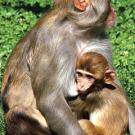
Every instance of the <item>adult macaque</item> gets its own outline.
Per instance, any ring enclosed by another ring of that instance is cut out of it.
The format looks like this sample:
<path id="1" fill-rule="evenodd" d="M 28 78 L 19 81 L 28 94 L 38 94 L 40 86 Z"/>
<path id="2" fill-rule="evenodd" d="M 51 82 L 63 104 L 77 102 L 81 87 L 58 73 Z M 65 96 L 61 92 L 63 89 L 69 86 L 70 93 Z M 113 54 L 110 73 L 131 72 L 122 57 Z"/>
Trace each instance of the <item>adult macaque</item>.
<path id="1" fill-rule="evenodd" d="M 77 62 L 76 73 L 77 89 L 80 93 L 78 97 L 74 100 L 70 102 L 70 105 L 75 112 L 84 112 L 89 114 L 89 121 L 87 120 L 80 120 L 79 122 L 82 128 L 83 128 L 87 135 L 125 135 L 128 125 L 128 103 L 123 93 L 123 89 L 118 85 L 114 82 L 115 73 L 113 70 L 109 69 L 109 66 L 107 61 L 103 55 L 93 52 L 87 52 L 80 57 Z"/>
<path id="2" fill-rule="evenodd" d="M 2 96 L 6 122 L 7 132 L 10 135 L 46 135 L 50 134 L 46 127 L 46 120 L 49 127 L 53 134 L 62 135 L 84 135 L 83 131 L 80 127 L 76 118 L 72 114 L 72 112 L 67 103 L 65 98 L 71 97 L 77 95 L 76 86 L 74 75 L 75 71 L 77 57 L 80 53 L 85 52 L 92 50 L 96 51 L 104 55 L 109 62 L 109 66 L 112 67 L 112 60 L 111 56 L 112 52 L 111 47 L 109 40 L 106 35 L 105 31 L 105 27 L 110 23 L 108 18 L 112 18 L 112 10 L 108 0 L 91 0 L 88 5 L 82 4 L 84 11 L 75 4 L 78 0 L 56 0 L 54 8 L 47 15 L 42 17 L 28 34 L 24 38 L 20 40 L 15 48 L 12 53 L 8 61 L 6 69 L 4 74 L 2 88 Z"/>

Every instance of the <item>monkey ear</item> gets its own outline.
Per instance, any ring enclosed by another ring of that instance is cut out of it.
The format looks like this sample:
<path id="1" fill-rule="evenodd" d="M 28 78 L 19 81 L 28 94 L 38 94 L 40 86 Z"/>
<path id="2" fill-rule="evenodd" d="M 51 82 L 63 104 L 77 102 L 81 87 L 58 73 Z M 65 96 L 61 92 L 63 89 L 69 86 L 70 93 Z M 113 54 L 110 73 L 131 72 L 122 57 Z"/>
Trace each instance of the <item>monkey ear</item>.
<path id="1" fill-rule="evenodd" d="M 116 21 L 116 15 L 115 11 L 111 6 L 110 12 L 107 18 L 106 22 L 106 26 L 109 27 L 114 25 Z"/>
<path id="2" fill-rule="evenodd" d="M 115 76 L 115 72 L 113 70 L 107 69 L 105 73 L 105 77 L 104 80 L 106 84 L 110 84 L 113 83 L 114 80 L 116 75 Z"/>

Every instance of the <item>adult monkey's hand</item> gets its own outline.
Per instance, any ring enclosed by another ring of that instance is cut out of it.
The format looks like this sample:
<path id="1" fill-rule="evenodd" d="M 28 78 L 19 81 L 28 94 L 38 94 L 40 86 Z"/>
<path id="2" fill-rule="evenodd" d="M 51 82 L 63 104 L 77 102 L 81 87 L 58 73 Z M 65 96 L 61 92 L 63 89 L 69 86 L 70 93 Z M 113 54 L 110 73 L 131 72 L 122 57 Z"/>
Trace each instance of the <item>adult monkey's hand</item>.
<path id="1" fill-rule="evenodd" d="M 81 11 L 87 10 L 86 9 L 86 7 L 90 4 L 90 0 L 74 0 L 74 4 L 75 8 L 76 8 Z"/>

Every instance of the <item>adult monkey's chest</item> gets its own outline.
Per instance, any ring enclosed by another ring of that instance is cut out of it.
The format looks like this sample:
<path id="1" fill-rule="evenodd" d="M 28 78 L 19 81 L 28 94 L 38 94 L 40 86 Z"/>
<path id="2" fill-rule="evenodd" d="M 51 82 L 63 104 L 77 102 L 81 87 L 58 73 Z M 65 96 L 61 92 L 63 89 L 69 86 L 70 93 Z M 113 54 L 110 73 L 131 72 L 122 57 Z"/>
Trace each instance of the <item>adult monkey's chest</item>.
<path id="1" fill-rule="evenodd" d="M 97 46 L 89 40 L 78 40 L 76 43 L 77 51 L 78 57 L 82 56 L 83 54 L 91 51 L 94 51 L 95 46 L 97 49 Z"/>

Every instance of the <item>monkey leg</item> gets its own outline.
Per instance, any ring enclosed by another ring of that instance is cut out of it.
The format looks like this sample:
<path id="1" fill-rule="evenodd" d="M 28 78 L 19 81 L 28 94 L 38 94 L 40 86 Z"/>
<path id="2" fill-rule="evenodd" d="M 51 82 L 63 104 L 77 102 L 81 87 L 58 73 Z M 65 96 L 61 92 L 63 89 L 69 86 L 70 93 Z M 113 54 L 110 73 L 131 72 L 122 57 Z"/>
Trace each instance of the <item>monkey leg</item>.
<path id="1" fill-rule="evenodd" d="M 6 128 L 8 135 L 51 135 L 51 133 L 50 133 L 46 122 L 44 118 L 41 114 L 37 109 L 33 108 L 30 106 L 25 107 L 23 106 L 17 106 L 13 108 L 8 111 L 6 115 Z"/>
<path id="2" fill-rule="evenodd" d="M 84 131 L 86 135 L 103 135 L 102 130 L 97 127 L 94 126 L 90 121 L 85 119 L 81 119 L 80 121 L 79 119 L 79 123 L 81 127 Z"/>
<path id="3" fill-rule="evenodd" d="M 118 95 L 113 93 L 114 96 L 115 94 L 115 100 L 112 98 L 114 98 L 112 95 L 111 98 L 108 100 L 112 102 L 112 106 L 111 104 L 107 105 L 104 107 L 100 108 L 91 114 L 91 121 L 85 120 L 83 119 L 79 121 L 80 124 L 83 130 L 85 131 L 86 135 L 125 135 L 126 131 L 127 131 L 128 123 L 128 105 L 126 101 L 123 96 L 122 94 L 122 96 L 118 94 Z M 111 90 L 110 92 L 112 92 Z"/>

